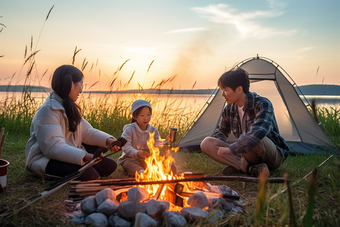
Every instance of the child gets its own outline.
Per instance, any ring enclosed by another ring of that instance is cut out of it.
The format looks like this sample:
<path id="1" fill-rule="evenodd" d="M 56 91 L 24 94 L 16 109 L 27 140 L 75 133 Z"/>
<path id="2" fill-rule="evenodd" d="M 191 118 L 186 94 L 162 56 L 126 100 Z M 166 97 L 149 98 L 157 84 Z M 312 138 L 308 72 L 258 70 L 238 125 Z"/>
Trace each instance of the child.
<path id="1" fill-rule="evenodd" d="M 135 176 L 136 172 L 140 173 L 144 172 L 146 167 L 145 158 L 149 157 L 150 153 L 147 145 L 147 141 L 149 138 L 149 132 L 154 133 L 154 139 L 155 143 L 154 146 L 157 147 L 161 142 L 159 133 L 157 129 L 149 124 L 152 114 L 152 108 L 149 102 L 142 100 L 137 100 L 132 104 L 131 109 L 132 119 L 131 123 L 124 126 L 122 135 L 127 141 L 126 145 L 122 149 L 122 155 L 117 161 L 130 176 Z"/>

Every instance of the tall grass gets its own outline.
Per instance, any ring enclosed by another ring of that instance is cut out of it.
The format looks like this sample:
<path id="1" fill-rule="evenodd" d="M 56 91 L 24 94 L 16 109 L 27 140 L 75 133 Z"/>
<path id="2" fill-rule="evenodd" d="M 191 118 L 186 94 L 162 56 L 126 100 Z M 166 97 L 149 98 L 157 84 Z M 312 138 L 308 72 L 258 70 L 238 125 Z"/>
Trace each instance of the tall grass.
<path id="1" fill-rule="evenodd" d="M 340 142 L 340 109 L 332 107 L 326 108 L 327 107 L 323 107 L 321 108 L 317 108 L 318 117 L 325 126 L 330 135 L 335 138 L 337 142 Z"/>
<path id="2" fill-rule="evenodd" d="M 29 135 L 29 131 L 31 122 L 36 111 L 39 105 L 36 101 L 34 97 L 32 97 L 30 93 L 24 92 L 23 91 L 21 99 L 17 100 L 15 95 L 12 97 L 7 96 L 4 100 L 1 100 L 0 105 L 1 110 L 0 115 L 0 123 L 1 127 L 6 127 L 6 132 L 20 134 L 24 134 Z"/>
<path id="3" fill-rule="evenodd" d="M 318 115 L 317 116 L 316 120 L 321 122 L 321 123 L 326 127 L 322 129 L 325 131 L 326 135 L 330 135 L 334 141 L 339 147 L 340 143 L 340 108 L 332 107 L 333 106 L 327 107 L 321 107 L 313 106 L 313 104 L 312 105 L 313 107 L 309 110 L 314 117 L 316 113 Z"/>

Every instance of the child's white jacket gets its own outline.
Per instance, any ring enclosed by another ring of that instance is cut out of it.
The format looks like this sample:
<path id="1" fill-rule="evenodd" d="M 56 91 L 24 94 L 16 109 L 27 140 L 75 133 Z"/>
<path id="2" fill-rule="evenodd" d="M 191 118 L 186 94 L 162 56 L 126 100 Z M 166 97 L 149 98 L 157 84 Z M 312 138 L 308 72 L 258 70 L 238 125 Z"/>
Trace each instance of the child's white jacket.
<path id="1" fill-rule="evenodd" d="M 148 123 L 147 128 L 145 131 L 141 130 L 137 123 L 133 121 L 133 123 L 125 125 L 123 129 L 123 132 L 122 137 L 126 139 L 128 141 L 122 149 L 122 154 L 118 161 L 119 164 L 122 164 L 126 158 L 131 158 L 138 159 L 137 154 L 138 150 L 147 149 L 148 149 L 147 142 L 149 138 L 149 133 L 155 133 L 154 136 L 155 143 L 154 146 L 158 146 L 161 142 L 159 133 L 157 129 L 149 124 Z"/>

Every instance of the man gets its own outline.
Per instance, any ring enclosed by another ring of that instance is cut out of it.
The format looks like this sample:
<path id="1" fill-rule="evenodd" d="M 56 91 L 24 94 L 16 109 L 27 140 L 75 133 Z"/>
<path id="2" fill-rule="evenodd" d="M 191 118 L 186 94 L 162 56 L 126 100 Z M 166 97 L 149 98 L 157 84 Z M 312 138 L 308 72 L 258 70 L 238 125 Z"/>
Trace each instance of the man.
<path id="1" fill-rule="evenodd" d="M 262 170 L 275 170 L 280 166 L 288 155 L 289 148 L 285 140 L 280 136 L 276 121 L 272 104 L 268 99 L 257 94 L 249 91 L 250 86 L 248 73 L 240 67 L 229 71 L 222 74 L 218 81 L 219 88 L 223 91 L 222 95 L 226 100 L 227 104 L 223 111 L 219 127 L 215 132 L 213 137 L 208 137 L 203 140 L 201 144 L 202 151 L 217 162 L 227 165 L 223 170 L 223 174 L 228 175 L 238 174 L 243 172 L 249 175 L 257 177 Z M 231 131 L 238 140 L 230 144 L 227 143 L 227 139 Z"/>

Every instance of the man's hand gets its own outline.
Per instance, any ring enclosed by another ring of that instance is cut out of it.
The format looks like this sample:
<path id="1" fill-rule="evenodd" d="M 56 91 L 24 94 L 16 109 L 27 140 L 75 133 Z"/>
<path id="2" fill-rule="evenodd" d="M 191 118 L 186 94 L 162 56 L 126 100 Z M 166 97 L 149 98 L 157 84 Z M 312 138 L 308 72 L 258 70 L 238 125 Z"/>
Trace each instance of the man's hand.
<path id="1" fill-rule="evenodd" d="M 219 147 L 219 149 L 217 153 L 219 156 L 230 155 L 232 154 L 232 152 L 229 147 Z"/>
<path id="2" fill-rule="evenodd" d="M 138 158 L 143 158 L 144 159 L 150 156 L 151 155 L 147 152 L 146 151 L 138 150 L 137 155 Z"/>

